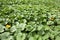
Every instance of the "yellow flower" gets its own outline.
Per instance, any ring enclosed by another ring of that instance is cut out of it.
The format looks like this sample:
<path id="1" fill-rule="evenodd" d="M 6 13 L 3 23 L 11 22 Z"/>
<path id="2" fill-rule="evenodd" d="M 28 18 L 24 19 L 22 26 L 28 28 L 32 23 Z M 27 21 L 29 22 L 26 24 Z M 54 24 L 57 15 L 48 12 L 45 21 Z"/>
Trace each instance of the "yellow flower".
<path id="1" fill-rule="evenodd" d="M 7 24 L 6 27 L 6 28 L 10 28 L 12 26 Z"/>
<path id="2" fill-rule="evenodd" d="M 53 20 L 56 18 L 52 17 L 49 19 L 53 21 Z"/>

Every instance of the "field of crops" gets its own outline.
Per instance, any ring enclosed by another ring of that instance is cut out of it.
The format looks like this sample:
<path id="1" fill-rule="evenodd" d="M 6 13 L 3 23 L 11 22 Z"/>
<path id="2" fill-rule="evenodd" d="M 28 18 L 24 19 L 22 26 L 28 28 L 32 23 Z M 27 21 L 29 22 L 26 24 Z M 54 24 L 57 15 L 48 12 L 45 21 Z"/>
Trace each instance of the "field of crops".
<path id="1" fill-rule="evenodd" d="M 60 0 L 0 0 L 0 40 L 60 40 Z"/>

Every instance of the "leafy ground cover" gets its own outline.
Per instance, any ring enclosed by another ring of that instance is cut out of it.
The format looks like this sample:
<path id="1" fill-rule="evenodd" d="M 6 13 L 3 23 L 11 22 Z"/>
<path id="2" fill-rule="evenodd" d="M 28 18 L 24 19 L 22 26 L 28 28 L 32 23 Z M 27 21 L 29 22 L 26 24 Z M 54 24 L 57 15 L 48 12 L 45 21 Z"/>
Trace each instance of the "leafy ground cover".
<path id="1" fill-rule="evenodd" d="M 0 40 L 60 40 L 60 2 L 59 4 L 60 0 L 0 0 Z"/>

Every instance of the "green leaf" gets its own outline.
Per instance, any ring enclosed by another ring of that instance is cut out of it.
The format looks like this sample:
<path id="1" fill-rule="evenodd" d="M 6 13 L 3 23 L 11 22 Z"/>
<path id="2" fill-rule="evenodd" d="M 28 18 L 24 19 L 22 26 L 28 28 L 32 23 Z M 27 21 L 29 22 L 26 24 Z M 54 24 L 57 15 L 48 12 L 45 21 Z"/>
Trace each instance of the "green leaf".
<path id="1" fill-rule="evenodd" d="M 38 40 L 42 40 L 42 38 L 43 37 L 39 36 Z"/>
<path id="2" fill-rule="evenodd" d="M 3 32 L 4 32 L 4 28 L 6 28 L 4 26 L 0 24 L 0 33 Z"/>
<path id="3" fill-rule="evenodd" d="M 45 25 L 44 28 L 46 30 L 50 30 L 50 27 Z"/>
<path id="4" fill-rule="evenodd" d="M 39 25 L 37 28 L 37 30 L 41 30 L 43 27 L 43 25 Z"/>
<path id="5" fill-rule="evenodd" d="M 55 40 L 60 40 L 60 36 L 57 36 Z"/>
<path id="6" fill-rule="evenodd" d="M 33 37 L 29 37 L 29 40 L 37 40 Z"/>
<path id="7" fill-rule="evenodd" d="M 9 38 L 10 34 L 9 32 L 5 32 L 1 34 L 1 38 L 2 40 L 7 39 Z"/>
<path id="8" fill-rule="evenodd" d="M 17 29 L 15 25 L 11 27 L 10 30 L 11 32 L 15 32 Z"/>
<path id="9" fill-rule="evenodd" d="M 16 37 L 16 40 L 24 40 L 26 36 L 26 34 L 20 33 L 18 33 Z"/>
<path id="10" fill-rule="evenodd" d="M 48 33 L 43 36 L 43 40 L 45 40 L 49 38 L 49 33 Z"/>

